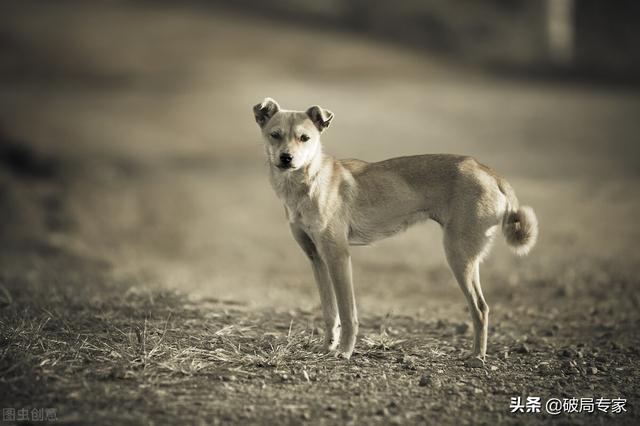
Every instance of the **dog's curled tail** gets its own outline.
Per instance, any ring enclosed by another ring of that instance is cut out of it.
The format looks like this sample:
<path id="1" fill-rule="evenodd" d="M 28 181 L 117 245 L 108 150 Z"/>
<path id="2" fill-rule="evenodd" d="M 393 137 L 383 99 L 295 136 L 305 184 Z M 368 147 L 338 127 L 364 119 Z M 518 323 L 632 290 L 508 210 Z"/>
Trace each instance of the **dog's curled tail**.
<path id="1" fill-rule="evenodd" d="M 499 189 L 506 197 L 509 204 L 503 218 L 502 231 L 508 244 L 509 244 L 517 256 L 522 256 L 527 255 L 536 243 L 538 236 L 538 221 L 533 209 L 528 206 L 519 206 L 517 198 L 513 190 L 506 180 L 502 179 L 498 182 Z"/>

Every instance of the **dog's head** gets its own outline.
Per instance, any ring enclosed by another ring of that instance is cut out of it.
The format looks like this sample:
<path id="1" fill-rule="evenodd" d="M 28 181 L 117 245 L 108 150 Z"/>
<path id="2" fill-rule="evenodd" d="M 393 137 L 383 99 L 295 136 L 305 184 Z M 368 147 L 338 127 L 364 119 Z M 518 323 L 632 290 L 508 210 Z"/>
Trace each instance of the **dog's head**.
<path id="1" fill-rule="evenodd" d="M 309 164 L 313 158 L 321 152 L 320 135 L 330 124 L 334 113 L 318 106 L 312 106 L 304 112 L 300 111 L 291 111 L 281 109 L 277 102 L 270 98 L 265 98 L 264 101 L 254 106 L 253 110 L 256 121 L 262 130 L 267 156 L 271 166 L 284 171 L 296 170 Z"/>

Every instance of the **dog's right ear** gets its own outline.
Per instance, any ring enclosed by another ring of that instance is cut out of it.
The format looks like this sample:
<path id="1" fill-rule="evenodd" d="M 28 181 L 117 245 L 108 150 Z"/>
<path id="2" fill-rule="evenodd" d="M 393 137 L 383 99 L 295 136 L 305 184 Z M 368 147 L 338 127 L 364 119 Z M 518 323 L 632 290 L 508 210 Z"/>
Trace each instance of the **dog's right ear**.
<path id="1" fill-rule="evenodd" d="M 258 104 L 253 107 L 254 116 L 256 121 L 261 128 L 280 110 L 280 106 L 278 104 L 274 99 L 267 97 L 262 102 Z"/>

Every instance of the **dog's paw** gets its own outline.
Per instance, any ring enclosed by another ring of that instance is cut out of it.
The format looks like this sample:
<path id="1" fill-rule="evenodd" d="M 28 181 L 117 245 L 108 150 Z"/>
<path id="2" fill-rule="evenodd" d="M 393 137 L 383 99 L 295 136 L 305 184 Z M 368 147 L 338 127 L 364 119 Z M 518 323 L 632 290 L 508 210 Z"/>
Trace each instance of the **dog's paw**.
<path id="1" fill-rule="evenodd" d="M 339 348 L 336 352 L 336 357 L 348 360 L 349 359 L 350 359 L 353 353 L 355 347 L 354 342 L 350 341 L 346 341 L 348 342 L 341 342 Z"/>
<path id="2" fill-rule="evenodd" d="M 338 342 L 337 339 L 325 339 L 323 346 L 323 351 L 327 353 L 331 353 L 336 351 L 338 346 Z"/>
<path id="3" fill-rule="evenodd" d="M 351 358 L 353 351 L 348 351 L 336 350 L 334 354 L 336 358 L 341 359 L 348 360 Z"/>
<path id="4" fill-rule="evenodd" d="M 322 343 L 316 343 L 311 346 L 310 349 L 312 352 L 324 354 L 334 354 L 337 350 L 338 344 L 337 340 L 329 339 L 324 339 Z"/>
<path id="5" fill-rule="evenodd" d="M 484 358 L 479 355 L 473 355 L 467 358 L 466 358 L 464 362 L 466 366 L 474 368 L 481 368 L 485 366 L 485 363 Z"/>

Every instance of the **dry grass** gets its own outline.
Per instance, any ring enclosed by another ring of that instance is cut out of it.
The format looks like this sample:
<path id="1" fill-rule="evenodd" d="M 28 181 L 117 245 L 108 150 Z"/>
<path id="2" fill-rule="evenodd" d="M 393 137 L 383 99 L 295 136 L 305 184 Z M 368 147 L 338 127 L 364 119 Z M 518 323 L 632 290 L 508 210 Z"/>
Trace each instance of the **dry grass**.
<path id="1" fill-rule="evenodd" d="M 509 416 L 508 405 L 510 396 L 537 393 L 543 396 L 583 394 L 622 395 L 630 398 L 629 409 L 634 410 L 637 369 L 637 335 L 629 334 L 632 316 L 598 326 L 605 333 L 598 333 L 576 318 L 577 312 L 538 312 L 519 305 L 506 315 L 493 318 L 489 362 L 485 368 L 468 368 L 462 360 L 471 342 L 467 324 L 399 315 L 364 315 L 361 335 L 355 355 L 349 363 L 318 351 L 322 338 L 318 313 L 300 310 L 292 311 L 259 310 L 209 299 L 195 302 L 176 292 L 97 280 L 103 284 L 92 294 L 60 284 L 46 289 L 33 285 L 15 286 L 12 280 L 1 286 L 2 304 L 0 319 L 0 399 L 4 407 L 56 407 L 59 419 L 73 423 L 212 423 L 223 422 L 256 424 L 275 423 L 414 423 L 428 420 L 449 423 L 454 419 L 477 422 L 536 423 L 543 418 Z M 580 418 L 580 422 L 614 421 L 631 424 L 635 415 Z M 582 355 L 566 364 L 560 349 L 571 348 Z M 540 283 L 531 294 L 550 294 L 558 290 Z M 599 376 L 588 373 L 593 365 L 600 369 Z M 593 281 L 593 274 L 573 278 Z M 561 330 L 550 326 L 555 323 L 563 324 Z M 627 284 L 618 283 L 621 292 Z M 467 412 L 462 419 L 456 413 Z"/>
<path id="2" fill-rule="evenodd" d="M 68 292 L 51 295 L 56 290 L 48 289 L 46 297 L 33 288 L 11 291 L 2 285 L 3 305 L 0 321 L 2 388 L 1 396 L 4 406 L 22 406 L 57 405 L 62 419 L 74 421 L 89 413 L 95 420 L 122 419 L 120 404 L 134 403 L 139 410 L 150 410 L 158 405 L 155 397 L 167 394 L 163 389 L 179 389 L 187 383 L 214 383 L 221 384 L 250 381 L 259 376 L 262 387 L 266 382 L 289 383 L 317 380 L 318 371 L 331 365 L 339 366 L 342 362 L 318 351 L 323 337 L 318 334 L 318 319 L 308 312 L 255 312 L 211 300 L 195 304 L 179 293 L 156 290 L 140 290 L 121 292 L 113 288 L 106 289 L 99 301 L 83 299 Z M 373 355 L 403 342 L 389 337 L 384 330 L 363 337 L 363 355 Z M 174 414 L 181 418 L 190 404 L 183 401 Z M 171 413 L 170 402 L 160 411 Z M 208 398 L 208 390 L 198 396 Z"/>

